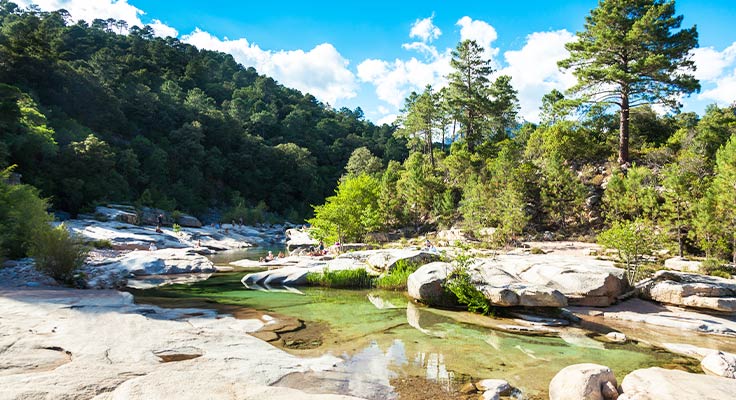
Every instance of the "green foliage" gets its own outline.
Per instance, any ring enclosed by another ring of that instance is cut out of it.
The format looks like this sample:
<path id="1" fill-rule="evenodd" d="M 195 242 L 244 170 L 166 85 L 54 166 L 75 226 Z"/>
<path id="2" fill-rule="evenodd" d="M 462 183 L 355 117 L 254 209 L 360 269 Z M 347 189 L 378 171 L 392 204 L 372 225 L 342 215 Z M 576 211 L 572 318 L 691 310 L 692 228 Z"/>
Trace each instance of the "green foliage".
<path id="1" fill-rule="evenodd" d="M 732 136 L 726 144 L 717 151 L 716 158 L 716 163 L 715 176 L 711 188 L 714 204 L 714 208 L 716 219 L 719 223 L 722 232 L 725 233 L 724 240 L 731 242 L 732 261 L 736 264 L 736 137 Z"/>
<path id="2" fill-rule="evenodd" d="M 564 165 L 561 160 L 553 155 L 545 160 L 541 169 L 542 179 L 540 193 L 542 208 L 547 218 L 547 224 L 565 230 L 571 222 L 574 225 L 582 224 L 584 203 L 588 191 L 569 167 Z"/>
<path id="3" fill-rule="evenodd" d="M 627 278 L 629 283 L 633 285 L 638 281 L 644 256 L 650 255 L 656 247 L 658 240 L 650 224 L 642 220 L 637 220 L 633 221 L 617 221 L 608 229 L 599 234 L 598 239 L 598 243 L 607 248 L 616 249 L 619 261 L 624 264 Z"/>
<path id="4" fill-rule="evenodd" d="M 71 235 L 63 225 L 63 224 L 53 229 L 45 229 L 38 232 L 34 236 L 34 241 L 31 247 L 30 256 L 34 258 L 36 268 L 57 280 L 69 284 L 74 283 L 75 274 L 79 268 L 83 265 L 86 258 L 88 250 L 79 239 Z"/>
<path id="5" fill-rule="evenodd" d="M 178 233 L 181 232 L 181 226 L 179 224 L 175 223 L 172 225 L 172 229 L 174 233 Z"/>
<path id="6" fill-rule="evenodd" d="M 347 178 L 341 181 L 334 195 L 327 198 L 325 204 L 314 207 L 315 217 L 308 221 L 313 227 L 324 232 L 327 241 L 361 241 L 366 233 L 376 231 L 381 225 L 378 201 L 379 195 L 379 183 L 377 179 L 368 175 L 361 175 L 354 178 Z"/>
<path id="7" fill-rule="evenodd" d="M 353 269 L 333 271 L 326 269 L 321 273 L 317 273 L 311 272 L 307 274 L 307 283 L 311 285 L 333 288 L 351 288 L 355 289 L 362 288 L 370 288 L 372 283 L 371 277 L 365 269 Z"/>
<path id="8" fill-rule="evenodd" d="M 310 204 L 319 203 L 332 192 L 353 150 L 364 147 L 384 162 L 406 158 L 405 139 L 394 136 L 395 126 L 377 126 L 366 120 L 361 109 L 334 109 L 309 95 L 290 89 L 238 63 L 228 54 L 198 49 L 175 38 L 157 38 L 150 27 L 130 27 L 129 34 L 123 36 L 117 20 L 73 23 L 65 12 L 24 11 L 3 0 L 0 15 L 0 169 L 16 163 L 25 181 L 39 188 L 46 197 L 52 198 L 55 207 L 74 212 L 107 200 L 137 202 L 159 208 L 197 213 L 209 208 L 237 207 L 229 201 L 238 193 L 248 206 L 264 201 L 272 213 L 302 218 L 311 214 Z"/>
<path id="9" fill-rule="evenodd" d="M 398 260 L 392 270 L 380 277 L 374 280 L 374 286 L 380 289 L 399 291 L 400 290 L 405 290 L 407 286 L 408 277 L 421 266 L 417 264 L 408 262 L 405 260 Z"/>
<path id="10" fill-rule="evenodd" d="M 603 204 L 606 220 L 610 222 L 625 220 L 634 220 L 638 218 L 655 219 L 657 210 L 656 178 L 648 168 L 634 165 L 625 172 L 617 171 L 611 176 L 603 196 Z"/>
<path id="11" fill-rule="evenodd" d="M 712 271 L 709 275 L 717 277 L 719 277 L 727 279 L 731 279 L 732 276 L 731 273 L 725 270 L 714 270 L 716 271 Z"/>
<path id="12" fill-rule="evenodd" d="M 445 283 L 445 289 L 455 295 L 460 304 L 466 305 L 469 311 L 486 315 L 490 315 L 495 312 L 489 300 L 476 288 L 468 271 L 469 266 L 472 264 L 472 260 L 466 251 L 462 251 L 457 257 L 455 261 L 455 267 L 448 277 Z"/>
<path id="13" fill-rule="evenodd" d="M 39 232 L 46 230 L 51 219 L 50 215 L 46 211 L 48 206 L 46 201 L 39 196 L 39 191 L 30 185 L 9 183 L 11 169 L 0 170 L 0 256 L 5 256 L 13 258 L 18 258 L 26 256 Z"/>
<path id="14" fill-rule="evenodd" d="M 583 99 L 607 105 L 615 105 L 621 109 L 619 163 L 624 164 L 629 162 L 629 110 L 639 105 L 660 102 L 676 108 L 678 95 L 699 90 L 699 83 L 691 74 L 696 68 L 689 51 L 698 46 L 697 28 L 681 29 L 682 16 L 675 16 L 675 1 L 641 0 L 636 1 L 602 0 L 586 19 L 584 30 L 576 34 L 578 40 L 566 44 L 570 57 L 557 63 L 564 69 L 572 70 L 578 81 L 571 91 L 582 95 Z"/>
<path id="15" fill-rule="evenodd" d="M 348 177 L 356 177 L 362 174 L 375 175 L 381 172 L 382 168 L 381 160 L 377 157 L 373 155 L 367 147 L 359 147 L 353 151 L 346 165 L 346 172 Z"/>
<path id="16" fill-rule="evenodd" d="M 88 244 L 93 247 L 97 249 L 112 249 L 113 246 L 111 241 L 107 239 L 100 239 L 89 242 Z"/>

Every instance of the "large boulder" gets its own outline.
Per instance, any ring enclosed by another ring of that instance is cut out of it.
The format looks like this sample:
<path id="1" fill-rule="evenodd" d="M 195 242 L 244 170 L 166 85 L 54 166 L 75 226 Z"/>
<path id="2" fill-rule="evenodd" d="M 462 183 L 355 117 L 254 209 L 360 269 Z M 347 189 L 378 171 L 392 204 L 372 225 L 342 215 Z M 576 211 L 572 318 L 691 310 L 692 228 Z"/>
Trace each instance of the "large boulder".
<path id="1" fill-rule="evenodd" d="M 307 275 L 310 273 L 321 273 L 327 270 L 331 271 L 361 269 L 367 269 L 366 264 L 355 260 L 349 259 L 321 260 L 310 257 L 296 257 L 292 256 L 285 260 L 292 260 L 282 266 L 257 273 L 252 273 L 245 275 L 241 281 L 246 287 L 257 286 L 302 286 L 307 284 Z M 277 266 L 279 259 L 268 263 L 269 266 Z"/>
<path id="2" fill-rule="evenodd" d="M 292 228 L 286 230 L 286 236 L 287 240 L 286 243 L 288 252 L 295 249 L 306 248 L 310 247 L 317 246 L 319 242 L 315 239 L 311 238 L 308 231 L 297 229 Z"/>
<path id="3" fill-rule="evenodd" d="M 736 281 L 717 277 L 663 270 L 655 273 L 650 282 L 641 288 L 642 297 L 658 302 L 682 306 L 726 312 L 736 312 Z"/>
<path id="4" fill-rule="evenodd" d="M 575 364 L 562 369 L 557 373 L 551 381 L 549 387 L 549 396 L 550 400 L 615 400 L 618 396 L 616 379 L 610 368 L 600 365 L 587 363 L 585 364 Z"/>
<path id="5" fill-rule="evenodd" d="M 413 264 L 423 265 L 440 259 L 439 253 L 410 249 L 382 249 L 380 250 L 374 250 L 358 251 L 341 254 L 338 258 L 345 258 L 357 260 L 366 263 L 376 270 L 389 272 L 393 270 L 397 263 L 402 262 Z"/>
<path id="6" fill-rule="evenodd" d="M 185 227 L 199 228 L 203 226 L 201 222 L 198 218 L 187 214 L 182 214 L 176 217 L 176 221 L 180 226 Z"/>
<path id="7" fill-rule="evenodd" d="M 117 206 L 113 205 L 107 207 L 99 206 L 95 208 L 95 216 L 102 216 L 104 219 L 117 221 L 129 224 L 138 224 L 138 215 L 133 207 L 121 206 Z"/>
<path id="8" fill-rule="evenodd" d="M 549 306 L 581 305 L 592 306 L 607 306 L 613 303 L 626 287 L 623 270 L 615 267 L 611 262 L 582 257 L 535 254 L 530 255 L 502 255 L 492 259 L 482 259 L 471 267 L 472 274 L 479 283 L 479 287 L 491 301 L 499 305 L 516 305 L 511 292 L 519 295 L 519 305 L 526 305 L 524 298 L 535 301 L 546 301 Z M 502 295 L 501 301 L 496 300 Z"/>
<path id="9" fill-rule="evenodd" d="M 421 267 L 409 276 L 407 283 L 407 287 L 409 296 L 426 304 L 432 305 L 447 306 L 457 304 L 457 299 L 446 291 L 443 286 L 449 273 L 453 271 L 453 266 L 445 262 L 432 262 Z"/>
<path id="10" fill-rule="evenodd" d="M 688 260 L 682 257 L 673 257 L 665 260 L 664 264 L 665 268 L 678 271 L 685 272 L 691 272 L 696 273 L 700 271 L 702 264 L 700 261 L 696 261 Z"/>
<path id="11" fill-rule="evenodd" d="M 154 251 L 134 251 L 126 254 L 112 262 L 96 265 L 102 267 L 112 270 L 124 271 L 132 275 L 155 275 L 189 273 L 215 272 L 216 270 L 212 262 L 205 257 L 199 254 L 193 249 L 163 249 Z"/>
<path id="12" fill-rule="evenodd" d="M 708 355 L 701 361 L 701 367 L 706 374 L 715 376 L 719 376 L 727 378 L 736 379 L 736 355 L 719 351 Z"/>
<path id="13" fill-rule="evenodd" d="M 624 393 L 622 397 L 631 400 L 693 399 L 704 400 L 720 400 L 733 398 L 736 391 L 736 380 L 727 378 L 695 374 L 677 370 L 664 369 L 656 367 L 636 370 L 630 373 L 622 380 L 621 387 Z"/>

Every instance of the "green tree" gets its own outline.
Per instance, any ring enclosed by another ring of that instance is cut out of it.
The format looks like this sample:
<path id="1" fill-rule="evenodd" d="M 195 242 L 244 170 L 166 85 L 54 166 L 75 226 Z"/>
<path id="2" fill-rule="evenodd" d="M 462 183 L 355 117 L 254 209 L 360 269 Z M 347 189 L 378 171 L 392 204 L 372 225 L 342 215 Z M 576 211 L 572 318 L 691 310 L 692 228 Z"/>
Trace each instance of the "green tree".
<path id="1" fill-rule="evenodd" d="M 571 169 L 562 162 L 558 156 L 552 154 L 545 159 L 541 171 L 542 175 L 541 180 L 540 195 L 542 203 L 542 208 L 550 225 L 558 227 L 563 230 L 568 228 L 569 221 L 576 225 L 582 222 L 585 198 L 588 191 Z"/>
<path id="2" fill-rule="evenodd" d="M 707 171 L 704 167 L 703 159 L 690 153 L 684 153 L 678 161 L 667 165 L 661 173 L 662 177 L 662 194 L 664 202 L 661 208 L 663 219 L 671 234 L 675 236 L 678 246 L 678 255 L 683 258 L 685 240 L 690 234 L 696 209 L 696 205 L 703 194 L 703 182 L 706 178 Z"/>
<path id="3" fill-rule="evenodd" d="M 736 137 L 732 136 L 730 140 L 722 147 L 718 151 L 716 155 L 716 169 L 711 189 L 712 189 L 715 202 L 715 211 L 719 221 L 721 220 L 722 232 L 726 232 L 731 242 L 732 262 L 736 263 Z"/>
<path id="4" fill-rule="evenodd" d="M 405 101 L 405 106 L 400 121 L 402 127 L 397 133 L 402 134 L 411 139 L 408 143 L 421 143 L 422 151 L 429 156 L 430 163 L 433 169 L 435 167 L 435 163 L 433 151 L 433 138 L 436 131 L 442 129 L 441 122 L 442 116 L 438 96 L 433 90 L 431 85 L 427 85 L 421 95 L 413 91 Z"/>
<path id="5" fill-rule="evenodd" d="M 657 214 L 658 208 L 656 189 L 656 177 L 648 168 L 640 166 L 633 166 L 625 172 L 619 170 L 613 173 L 604 192 L 603 201 L 603 206 L 606 220 L 610 223 L 616 221 L 642 219 L 654 220 Z"/>
<path id="6" fill-rule="evenodd" d="M 69 284 L 74 283 L 75 275 L 85 262 L 89 250 L 85 247 L 80 239 L 74 236 L 62 224 L 54 229 L 49 228 L 38 231 L 34 237 L 34 242 L 31 247 L 30 254 L 35 259 L 35 267 L 58 281 Z"/>
<path id="7" fill-rule="evenodd" d="M 334 195 L 327 198 L 325 204 L 314 207 L 315 217 L 308 221 L 317 230 L 321 232 L 324 239 L 332 241 L 336 240 L 362 241 L 366 233 L 376 231 L 381 225 L 378 200 L 379 196 L 379 183 L 377 179 L 368 175 L 360 175 L 360 176 L 343 180 L 338 186 Z"/>
<path id="8" fill-rule="evenodd" d="M 39 196 L 39 191 L 34 187 L 23 184 L 10 184 L 11 169 L 0 170 L 0 256 L 5 256 L 13 258 L 18 258 L 26 256 L 39 232 L 48 229 L 51 218 L 46 211 L 48 206 L 47 202 Z"/>
<path id="9" fill-rule="evenodd" d="M 448 77 L 450 90 L 449 95 L 449 103 L 455 111 L 455 119 L 461 124 L 470 153 L 475 151 L 475 146 L 481 142 L 482 127 L 485 117 L 490 113 L 491 105 L 488 97 L 490 85 L 489 77 L 493 70 L 489 59 L 484 58 L 484 50 L 475 40 L 466 40 L 458 44 L 452 55 L 451 65 L 454 70 Z"/>
<path id="10" fill-rule="evenodd" d="M 570 92 L 581 94 L 586 101 L 617 106 L 620 110 L 618 162 L 622 165 L 629 163 L 629 117 L 631 109 L 640 105 L 659 102 L 671 107 L 677 108 L 677 96 L 699 90 L 699 83 L 691 74 L 695 67 L 690 51 L 698 45 L 698 35 L 695 27 L 679 30 L 683 17 L 675 15 L 675 2 L 663 0 L 601 0 L 596 8 L 587 16 L 583 31 L 577 33 L 577 40 L 565 45 L 570 52 L 570 57 L 557 63 L 564 69 L 572 70 L 578 81 Z"/>
<path id="11" fill-rule="evenodd" d="M 368 148 L 363 146 L 355 149 L 351 155 L 345 168 L 348 177 L 356 177 L 362 174 L 375 175 L 381 172 L 382 166 L 381 160 L 370 152 Z"/>
<path id="12" fill-rule="evenodd" d="M 598 243 L 607 248 L 616 249 L 619 260 L 624 263 L 626 275 L 628 281 L 632 286 L 638 281 L 642 262 L 643 256 L 648 255 L 654 250 L 657 242 L 657 238 L 650 224 L 642 220 L 637 220 L 633 221 L 617 221 L 607 230 L 602 232 L 598 237 Z"/>

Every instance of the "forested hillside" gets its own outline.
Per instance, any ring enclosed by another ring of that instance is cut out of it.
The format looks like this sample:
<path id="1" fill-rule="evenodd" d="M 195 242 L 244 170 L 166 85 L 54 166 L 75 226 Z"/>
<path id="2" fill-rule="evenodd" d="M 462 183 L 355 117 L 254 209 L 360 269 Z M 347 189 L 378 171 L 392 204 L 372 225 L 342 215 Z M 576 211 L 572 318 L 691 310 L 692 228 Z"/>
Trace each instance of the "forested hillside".
<path id="1" fill-rule="evenodd" d="M 334 110 L 309 95 L 282 86 L 273 80 L 235 62 L 231 55 L 198 49 L 176 39 L 154 37 L 151 27 L 128 27 L 116 20 L 95 20 L 92 24 L 73 22 L 66 12 L 23 11 L 11 2 L 0 0 L 0 170 L 14 164 L 24 182 L 38 187 L 56 208 L 74 213 L 102 201 L 118 201 L 200 213 L 211 207 L 219 208 L 263 206 L 293 220 L 311 214 L 310 204 L 318 204 L 333 190 L 353 150 L 365 146 L 385 162 L 406 158 L 406 142 L 393 136 L 393 128 L 387 125 L 379 127 L 365 120 L 361 110 Z"/>

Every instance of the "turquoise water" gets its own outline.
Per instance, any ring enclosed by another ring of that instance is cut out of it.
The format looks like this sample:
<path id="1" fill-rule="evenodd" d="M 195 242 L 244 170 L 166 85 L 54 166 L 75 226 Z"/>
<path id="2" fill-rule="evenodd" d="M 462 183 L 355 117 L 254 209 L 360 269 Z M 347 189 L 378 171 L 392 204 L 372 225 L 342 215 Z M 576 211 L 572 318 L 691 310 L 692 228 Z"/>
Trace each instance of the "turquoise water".
<path id="1" fill-rule="evenodd" d="M 199 300 L 299 318 L 308 325 L 317 323 L 328 326 L 317 349 L 294 351 L 307 357 L 330 353 L 347 361 L 332 376 L 310 376 L 309 380 L 322 386 L 337 382 L 350 383 L 336 386 L 335 392 L 373 398 L 395 398 L 391 383 L 393 378 L 404 376 L 421 377 L 445 386 L 449 390 L 470 379 L 501 378 L 522 390 L 525 398 L 545 398 L 549 381 L 560 369 L 572 364 L 588 362 L 609 366 L 620 379 L 634 369 L 690 362 L 666 352 L 631 344 L 609 344 L 592 339 L 579 329 L 567 328 L 561 337 L 528 336 L 506 333 L 486 327 L 503 322 L 471 314 L 436 310 L 416 305 L 401 293 L 371 290 L 343 290 L 316 288 L 300 288 L 301 294 L 245 290 L 240 282 L 241 274 L 218 274 L 206 281 L 188 285 L 176 285 L 134 292 L 139 301 L 166 304 Z M 307 389 L 301 379 L 286 379 L 282 384 Z"/>

